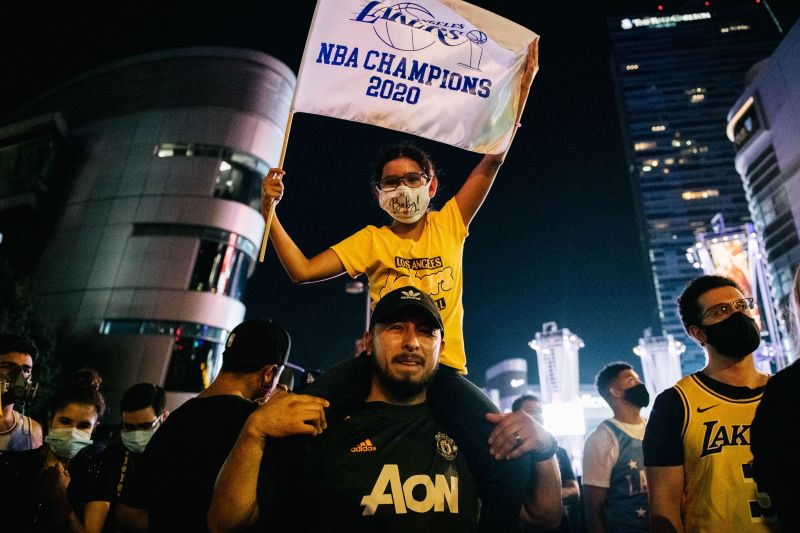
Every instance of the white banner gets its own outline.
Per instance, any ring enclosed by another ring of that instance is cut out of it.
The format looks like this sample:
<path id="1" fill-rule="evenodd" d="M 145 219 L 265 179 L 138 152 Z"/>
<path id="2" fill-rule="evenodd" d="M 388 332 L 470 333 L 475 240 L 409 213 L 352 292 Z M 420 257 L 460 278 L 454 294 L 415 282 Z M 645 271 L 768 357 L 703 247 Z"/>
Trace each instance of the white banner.
<path id="1" fill-rule="evenodd" d="M 460 0 L 417 0 L 413 2 L 390 0 L 318 0 L 299 73 L 292 110 L 345 119 L 409 133 L 481 153 L 502 153 L 510 143 L 517 113 L 520 78 L 525 66 L 527 46 L 537 35 L 508 20 Z"/>

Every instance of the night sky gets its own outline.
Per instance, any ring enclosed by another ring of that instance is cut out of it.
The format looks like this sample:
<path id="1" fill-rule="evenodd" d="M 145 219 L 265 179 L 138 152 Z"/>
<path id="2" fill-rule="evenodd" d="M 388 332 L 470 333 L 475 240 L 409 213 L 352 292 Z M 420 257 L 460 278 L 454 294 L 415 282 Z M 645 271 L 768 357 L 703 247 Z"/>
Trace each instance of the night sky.
<path id="1" fill-rule="evenodd" d="M 587 346 L 581 351 L 581 382 L 590 382 L 605 362 L 622 359 L 639 365 L 631 350 L 646 327 L 658 327 L 656 301 L 649 267 L 639 241 L 610 73 L 610 46 L 604 17 L 614 15 L 657 14 L 657 2 L 631 1 L 596 3 L 588 9 L 581 3 L 522 0 L 473 2 L 540 33 L 540 71 L 533 86 L 519 132 L 489 197 L 471 225 L 464 256 L 465 339 L 470 377 L 481 386 L 485 369 L 506 357 L 528 357 L 531 382 L 538 382 L 534 352 L 526 345 L 545 322 L 554 321 L 582 337 Z M 315 2 L 309 0 L 283 2 L 198 2 L 109 4 L 115 11 L 102 12 L 68 3 L 41 8 L 23 7 L 3 19 L 16 28 L 0 35 L 0 58 L 3 77 L 0 119 L 43 90 L 78 73 L 116 59 L 161 49 L 189 46 L 231 46 L 262 50 L 298 70 Z M 372 199 L 368 182 L 373 162 L 381 147 L 410 138 L 400 133 L 329 118 L 298 114 L 294 119 L 284 166 L 286 191 L 278 212 L 285 226 L 307 257 L 316 254 L 366 225 L 388 223 L 389 219 Z M 288 329 L 293 337 L 292 361 L 307 368 L 322 369 L 353 354 L 354 342 L 364 329 L 364 296 L 345 293 L 346 276 L 314 285 L 292 286 L 271 248 L 249 282 L 244 300 L 249 317 L 271 318 Z M 439 168 L 440 188 L 435 205 L 440 208 L 458 189 L 481 155 L 418 138 L 417 144 L 431 152 Z M 770 3 L 787 30 L 796 18 L 798 8 L 787 1 Z M 663 2 L 665 15 L 679 11 L 680 2 Z"/>

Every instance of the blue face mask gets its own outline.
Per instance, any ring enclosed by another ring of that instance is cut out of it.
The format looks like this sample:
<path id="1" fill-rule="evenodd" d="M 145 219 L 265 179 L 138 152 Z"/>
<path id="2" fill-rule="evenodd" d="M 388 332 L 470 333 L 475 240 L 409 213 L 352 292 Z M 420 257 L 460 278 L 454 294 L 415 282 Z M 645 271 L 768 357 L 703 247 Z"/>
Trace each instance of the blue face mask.
<path id="1" fill-rule="evenodd" d="M 142 453 L 155 432 L 155 429 L 148 430 L 121 431 L 121 439 L 125 447 L 130 451 L 134 453 Z"/>
<path id="2" fill-rule="evenodd" d="M 76 428 L 57 428 L 49 430 L 48 434 L 44 439 L 45 442 L 56 456 L 62 459 L 70 459 L 74 456 L 81 450 L 92 443 L 91 434 L 87 433 Z"/>

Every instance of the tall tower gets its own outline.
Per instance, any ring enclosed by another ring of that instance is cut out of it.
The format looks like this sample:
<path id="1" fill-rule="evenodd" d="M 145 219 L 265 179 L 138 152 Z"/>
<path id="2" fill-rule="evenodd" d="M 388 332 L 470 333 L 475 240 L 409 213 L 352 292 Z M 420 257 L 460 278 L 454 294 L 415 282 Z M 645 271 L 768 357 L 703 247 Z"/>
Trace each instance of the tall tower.
<path id="1" fill-rule="evenodd" d="M 637 346 L 633 348 L 633 352 L 640 357 L 644 375 L 644 381 L 652 400 L 662 391 L 672 386 L 682 377 L 680 356 L 685 351 L 685 347 L 680 341 L 676 341 L 672 335 L 653 336 L 649 327 L 644 333 Z"/>
<path id="2" fill-rule="evenodd" d="M 699 274 L 684 258 L 687 249 L 695 244 L 695 232 L 709 230 L 710 219 L 720 212 L 732 226 L 749 221 L 746 197 L 734 167 L 734 153 L 725 135 L 726 116 L 731 104 L 741 94 L 748 69 L 756 62 L 770 55 L 779 42 L 780 34 L 771 22 L 764 5 L 750 1 L 732 0 L 727 2 L 696 3 L 700 10 L 608 19 L 614 58 L 612 64 L 631 175 L 641 228 L 641 241 L 650 259 L 663 330 L 687 346 L 683 372 L 689 373 L 703 364 L 702 351 L 686 336 L 677 313 L 676 299 L 690 280 Z"/>
<path id="3" fill-rule="evenodd" d="M 48 208 L 40 214 L 52 221 L 35 274 L 48 318 L 80 343 L 74 360 L 65 362 L 67 367 L 90 364 L 102 372 L 111 406 L 128 386 L 141 381 L 163 384 L 167 391 L 170 406 L 205 388 L 219 370 L 228 333 L 246 314 L 240 297 L 254 269 L 264 224 L 259 211 L 261 179 L 277 163 L 296 76 L 284 64 L 260 52 L 227 48 L 191 48 L 159 52 L 118 61 L 74 78 L 36 99 L 17 114 L 17 123 L 0 130 L 0 147 L 23 161 L 42 153 L 57 139 L 64 139 L 59 175 L 48 180 Z M 13 167 L 0 181 L 18 182 L 19 172 Z"/>
<path id="4" fill-rule="evenodd" d="M 559 329 L 554 321 L 543 324 L 542 331 L 535 334 L 535 339 L 529 342 L 529 346 L 536 351 L 542 399 L 543 403 L 577 402 L 580 398 L 579 367 L 579 350 L 584 347 L 583 340 L 566 328 Z"/>

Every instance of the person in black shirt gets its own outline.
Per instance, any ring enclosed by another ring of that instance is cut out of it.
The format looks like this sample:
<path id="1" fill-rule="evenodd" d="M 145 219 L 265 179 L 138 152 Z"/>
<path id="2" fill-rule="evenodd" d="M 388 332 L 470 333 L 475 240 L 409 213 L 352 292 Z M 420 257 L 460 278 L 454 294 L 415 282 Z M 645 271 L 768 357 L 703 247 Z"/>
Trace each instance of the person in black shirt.
<path id="1" fill-rule="evenodd" d="M 37 449 L 6 452 L 0 456 L 0 498 L 5 513 L 1 522 L 4 532 L 40 532 L 59 531 L 79 533 L 98 533 L 102 530 L 110 504 L 97 492 L 100 483 L 92 437 L 105 408 L 105 401 L 99 390 L 101 378 L 95 371 L 86 369 L 74 373 L 49 401 L 47 432 L 42 446 Z"/>
<path id="2" fill-rule="evenodd" d="M 771 378 L 767 384 L 753 420 L 751 428 L 751 448 L 753 455 L 753 475 L 760 492 L 769 494 L 774 509 L 783 531 L 800 531 L 800 509 L 796 508 L 797 480 L 800 475 L 800 456 L 797 452 L 796 439 L 789 437 L 788 428 L 797 427 L 800 422 L 800 412 L 796 406 L 798 390 L 800 390 L 800 364 L 796 358 L 794 363 L 783 369 Z M 795 336 L 795 346 L 800 346 L 800 268 L 797 269 L 790 304 Z"/>
<path id="3" fill-rule="evenodd" d="M 146 487 L 136 483 L 136 476 L 140 474 L 142 453 L 156 431 L 167 418 L 169 411 L 165 409 L 166 401 L 165 391 L 162 387 L 148 383 L 138 383 L 126 390 L 121 399 L 120 406 L 122 415 L 121 440 L 110 443 L 100 456 L 102 478 L 104 485 L 102 493 L 105 501 L 111 501 L 111 507 L 104 531 L 115 531 L 119 530 L 143 532 L 147 530 L 147 514 L 141 510 L 146 500 Z"/>
<path id="4" fill-rule="evenodd" d="M 569 507 L 577 504 L 580 499 L 580 488 L 573 470 L 567 450 L 559 446 L 556 453 L 559 466 L 561 481 L 562 517 L 557 533 L 568 533 L 573 531 L 568 516 Z M 538 396 L 531 394 L 524 394 L 515 399 L 512 405 L 512 412 L 522 410 L 534 418 L 539 424 L 544 425 L 543 408 Z"/>
<path id="5" fill-rule="evenodd" d="M 148 514 L 149 532 L 171 532 L 182 531 L 201 532 L 206 530 L 206 517 L 215 481 L 219 470 L 233 446 L 246 419 L 258 404 L 250 399 L 261 398 L 273 391 L 290 352 L 290 337 L 284 329 L 268 321 L 249 320 L 235 327 L 227 339 L 221 371 L 209 387 L 174 411 L 155 434 L 146 447 L 143 458 L 143 470 L 137 481 L 143 485 L 147 500 L 144 504 Z"/>
<path id="6" fill-rule="evenodd" d="M 476 487 L 457 442 L 441 428 L 426 401 L 427 386 L 435 376 L 442 343 L 442 321 L 435 303 L 424 293 L 412 287 L 403 287 L 387 294 L 374 309 L 364 345 L 369 347 L 372 375 L 369 396 L 340 423 L 326 432 L 325 408 L 330 404 L 326 399 L 308 395 L 278 394 L 251 415 L 218 478 L 208 518 L 211 532 L 231 531 L 254 525 L 269 529 L 287 527 L 309 531 L 439 531 L 445 527 L 458 531 L 478 531 L 478 500 Z M 526 438 L 535 442 L 534 451 L 538 460 L 520 516 L 520 522 L 541 527 L 557 527 L 560 516 L 560 485 L 553 438 L 528 415 L 500 418 L 492 443 L 497 452 L 505 455 Z M 283 523 L 288 514 L 302 521 L 298 524 Z"/>

